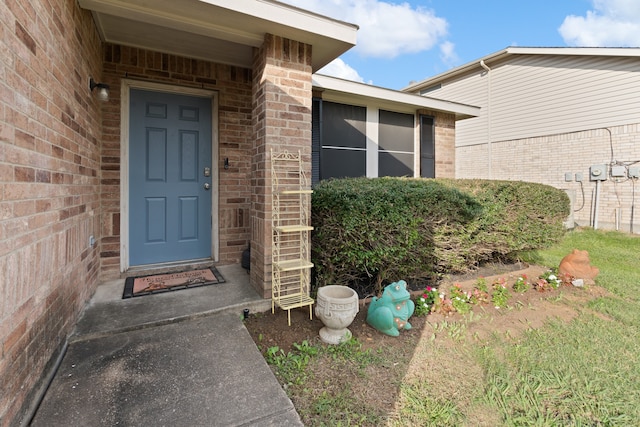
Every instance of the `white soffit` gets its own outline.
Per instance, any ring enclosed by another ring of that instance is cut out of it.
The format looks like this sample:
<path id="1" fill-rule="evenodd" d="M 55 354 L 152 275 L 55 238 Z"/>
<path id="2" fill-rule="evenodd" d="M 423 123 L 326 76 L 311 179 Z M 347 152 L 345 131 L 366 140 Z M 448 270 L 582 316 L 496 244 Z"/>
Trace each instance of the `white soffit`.
<path id="1" fill-rule="evenodd" d="M 454 114 L 457 120 L 479 116 L 481 108 L 464 104 L 416 95 L 404 92 L 379 87 L 319 74 L 313 74 L 312 79 L 313 89 L 322 91 L 324 100 L 336 102 L 349 103 L 366 106 L 375 106 L 379 108 L 402 112 L 414 112 L 418 109 L 429 109 Z"/>
<path id="2" fill-rule="evenodd" d="M 357 26 L 333 19 L 272 0 L 78 0 L 80 7 L 91 10 L 102 39 L 106 42 L 170 53 L 248 68 L 252 68 L 252 49 L 262 45 L 265 34 L 269 33 L 312 45 L 314 71 L 324 66 L 355 45 Z"/>

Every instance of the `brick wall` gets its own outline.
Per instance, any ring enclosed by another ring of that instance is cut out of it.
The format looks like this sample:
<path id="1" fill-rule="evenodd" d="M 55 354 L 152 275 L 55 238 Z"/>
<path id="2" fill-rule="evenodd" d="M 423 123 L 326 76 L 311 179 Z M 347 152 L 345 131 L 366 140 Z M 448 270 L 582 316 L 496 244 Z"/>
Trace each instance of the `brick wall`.
<path id="1" fill-rule="evenodd" d="M 595 164 L 609 164 L 613 160 L 623 162 L 640 161 L 637 141 L 640 136 L 640 124 L 610 127 L 611 135 L 606 129 L 596 129 L 572 133 L 491 143 L 491 168 L 489 172 L 489 147 L 485 144 L 456 148 L 456 178 L 487 178 L 536 182 L 575 192 L 574 221 L 580 226 L 589 226 L 592 222 L 596 183 L 589 181 L 589 167 Z M 623 231 L 629 231 L 631 222 L 631 206 L 634 200 L 634 182 L 624 179 L 615 180 L 611 178 L 600 184 L 598 208 L 598 228 L 614 229 L 620 211 L 620 223 L 619 228 Z M 640 231 L 640 213 L 634 212 L 634 233 Z M 581 173 L 583 177 L 582 187 L 575 179 L 575 173 Z M 564 176 L 567 172 L 572 174 L 572 182 L 566 182 Z M 636 179 L 635 190 L 640 189 Z M 638 199 L 636 193 L 635 198 L 636 204 Z"/>
<path id="2" fill-rule="evenodd" d="M 250 176 L 251 172 L 252 124 L 251 94 L 252 75 L 251 70 L 118 45 L 106 44 L 104 51 L 104 79 L 111 87 L 109 103 L 104 106 L 104 125 L 101 155 L 101 198 L 103 209 L 101 250 L 102 278 L 117 277 L 120 271 L 120 102 L 121 78 L 125 78 L 217 91 L 219 111 L 218 118 L 219 160 L 219 209 L 220 263 L 239 263 L 242 251 L 247 248 L 250 235 L 250 209 L 251 205 Z M 229 158 L 229 169 L 223 169 L 224 158 Z"/>
<path id="3" fill-rule="evenodd" d="M 434 116 L 435 138 L 435 178 L 453 178 L 455 173 L 455 115 L 423 109 L 417 112 L 418 115 Z M 420 171 L 418 170 L 418 176 Z"/>
<path id="4" fill-rule="evenodd" d="M 271 215 L 270 150 L 287 150 L 293 152 L 302 151 L 305 174 L 311 178 L 311 115 L 312 89 L 311 46 L 284 38 L 267 34 L 263 46 L 254 52 L 253 117 L 252 185 L 254 192 L 252 196 L 251 275 L 252 286 L 265 297 L 270 297 L 271 265 Z"/>
<path id="5" fill-rule="evenodd" d="M 79 9 L 75 0 L 34 0 L 30 1 L 6 0 L 0 4 L 0 427 L 18 422 L 33 396 L 46 365 L 68 336 L 85 302 L 96 288 L 98 271 L 98 249 L 89 245 L 89 235 L 99 235 L 100 202 L 96 189 L 99 184 L 100 104 L 89 90 L 89 77 L 100 79 L 101 61 L 100 43 L 90 13 Z"/>

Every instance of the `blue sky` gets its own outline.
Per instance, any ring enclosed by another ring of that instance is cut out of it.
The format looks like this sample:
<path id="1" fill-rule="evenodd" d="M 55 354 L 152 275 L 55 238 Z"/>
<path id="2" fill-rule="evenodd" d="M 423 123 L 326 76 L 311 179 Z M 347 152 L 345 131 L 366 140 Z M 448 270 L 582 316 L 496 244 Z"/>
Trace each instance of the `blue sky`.
<path id="1" fill-rule="evenodd" d="M 401 89 L 414 81 L 419 81 L 510 46 L 533 47 L 569 47 L 573 46 L 604 47 L 640 46 L 640 0 L 414 0 L 408 1 L 384 0 L 280 0 L 287 3 L 360 26 L 357 46 L 320 71 L 320 73 L 394 89 Z"/>

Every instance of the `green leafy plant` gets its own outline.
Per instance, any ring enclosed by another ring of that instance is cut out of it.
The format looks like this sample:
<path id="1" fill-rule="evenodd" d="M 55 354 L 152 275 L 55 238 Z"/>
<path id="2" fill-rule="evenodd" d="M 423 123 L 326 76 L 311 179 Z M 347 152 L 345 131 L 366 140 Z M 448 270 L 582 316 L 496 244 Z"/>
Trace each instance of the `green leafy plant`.
<path id="1" fill-rule="evenodd" d="M 415 299 L 415 305 L 414 316 L 423 316 L 428 314 L 434 309 L 435 302 L 438 297 L 438 293 L 437 289 L 427 286 L 424 292 L 420 296 Z"/>
<path id="2" fill-rule="evenodd" d="M 317 355 L 319 351 L 318 347 L 311 345 L 308 340 L 303 340 L 302 343 L 293 343 L 292 346 L 302 355 L 309 357 Z"/>
<path id="3" fill-rule="evenodd" d="M 523 274 L 517 278 L 512 287 L 515 292 L 523 293 L 527 291 L 529 288 L 528 280 L 527 276 Z"/>
<path id="4" fill-rule="evenodd" d="M 481 276 L 477 279 L 474 287 L 479 290 L 483 292 L 488 293 L 488 289 L 487 282 L 486 278 L 485 278 Z"/>
<path id="5" fill-rule="evenodd" d="M 351 338 L 337 345 L 331 345 L 322 347 L 319 353 L 328 355 L 335 361 L 341 360 L 346 361 L 358 366 L 359 370 L 371 364 L 380 362 L 381 358 L 370 349 L 364 349 L 362 343 L 354 337 Z"/>
<path id="6" fill-rule="evenodd" d="M 471 293 L 463 290 L 460 284 L 456 283 L 452 287 L 450 291 L 450 297 L 452 302 L 453 308 L 457 311 L 462 314 L 468 313 L 471 309 L 470 301 Z"/>
<path id="7" fill-rule="evenodd" d="M 277 346 L 269 347 L 266 351 L 264 356 L 267 363 L 275 367 L 277 375 L 281 377 L 285 383 L 292 384 L 300 384 L 304 382 L 306 378 L 306 373 L 305 369 L 313 356 L 317 355 L 318 351 L 317 347 L 313 346 L 305 339 L 301 344 L 294 343 L 293 346 L 296 351 L 286 352 Z"/>
<path id="8" fill-rule="evenodd" d="M 509 299 L 509 291 L 506 285 L 506 282 L 504 278 L 500 278 L 493 283 L 492 286 L 493 291 L 491 296 L 491 300 L 493 304 L 496 308 L 502 308 L 506 307 Z"/>

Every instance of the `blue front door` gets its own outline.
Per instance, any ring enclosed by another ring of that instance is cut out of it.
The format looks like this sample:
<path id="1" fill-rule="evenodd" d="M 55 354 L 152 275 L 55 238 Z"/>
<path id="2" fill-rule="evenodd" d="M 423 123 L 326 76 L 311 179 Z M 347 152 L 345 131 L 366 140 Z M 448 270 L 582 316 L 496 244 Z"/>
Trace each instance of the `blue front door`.
<path id="1" fill-rule="evenodd" d="M 130 266 L 206 258 L 211 258 L 211 229 L 212 187 L 211 150 L 212 133 L 211 124 L 211 99 L 207 98 L 133 89 L 130 94 L 129 161 L 129 205 L 130 209 L 129 228 Z"/>

